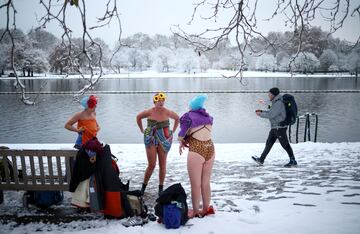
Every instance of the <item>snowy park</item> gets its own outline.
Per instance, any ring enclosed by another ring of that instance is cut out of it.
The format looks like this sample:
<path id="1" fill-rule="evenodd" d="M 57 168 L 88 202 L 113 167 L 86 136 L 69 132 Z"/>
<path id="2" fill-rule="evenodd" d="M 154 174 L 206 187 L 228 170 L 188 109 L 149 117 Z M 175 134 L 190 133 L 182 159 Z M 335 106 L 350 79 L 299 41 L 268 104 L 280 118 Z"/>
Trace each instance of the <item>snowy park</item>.
<path id="1" fill-rule="evenodd" d="M 67 233 L 102 234 L 125 233 L 256 234 L 360 234 L 360 228 L 360 4 L 359 0 L 285 0 L 279 1 L 257 0 L 165 0 L 97 1 L 75 0 L 0 0 L 0 234 Z"/>
<path id="2" fill-rule="evenodd" d="M 258 166 L 251 160 L 251 156 L 262 151 L 263 144 L 216 144 L 217 153 L 211 182 L 212 190 L 212 203 L 216 210 L 216 214 L 199 219 L 192 219 L 186 225 L 175 231 L 168 230 L 156 222 L 150 222 L 141 227 L 134 227 L 126 228 L 121 224 L 122 220 L 107 220 L 98 215 L 87 214 L 82 220 L 72 221 L 59 216 L 60 222 L 56 218 L 62 210 L 74 209 L 69 205 L 70 193 L 65 193 L 64 204 L 55 208 L 48 214 L 42 214 L 35 206 L 25 211 L 22 206 L 22 192 L 9 191 L 4 193 L 5 202 L 0 207 L 2 223 L 6 216 L 9 220 L 2 224 L 1 230 L 5 233 L 32 233 L 36 232 L 53 233 L 118 233 L 166 233 L 170 232 L 183 233 L 232 233 L 235 229 L 241 233 L 329 233 L 356 233 L 360 228 L 359 220 L 360 212 L 360 163 L 360 143 L 302 143 L 293 146 L 299 164 L 297 168 L 284 169 L 282 165 L 286 162 L 287 158 L 279 144 L 275 145 L 264 166 Z M 134 144 L 110 144 L 112 151 L 119 159 L 118 163 L 121 173 L 121 177 L 125 180 L 129 179 L 131 189 L 136 189 L 141 186 L 142 174 L 146 166 L 144 146 Z M 188 194 L 188 201 L 190 201 L 190 188 L 186 168 L 186 155 L 179 156 L 176 144 L 169 154 L 168 173 L 165 185 L 181 182 Z M 157 179 L 155 172 L 145 196 L 146 202 L 150 209 L 155 203 Z M 8 146 L 12 148 L 61 149 L 71 148 L 71 145 L 23 145 L 13 144 Z M 25 225 L 21 223 L 35 216 L 43 217 L 36 222 Z M 80 216 L 72 213 L 77 220 Z"/>

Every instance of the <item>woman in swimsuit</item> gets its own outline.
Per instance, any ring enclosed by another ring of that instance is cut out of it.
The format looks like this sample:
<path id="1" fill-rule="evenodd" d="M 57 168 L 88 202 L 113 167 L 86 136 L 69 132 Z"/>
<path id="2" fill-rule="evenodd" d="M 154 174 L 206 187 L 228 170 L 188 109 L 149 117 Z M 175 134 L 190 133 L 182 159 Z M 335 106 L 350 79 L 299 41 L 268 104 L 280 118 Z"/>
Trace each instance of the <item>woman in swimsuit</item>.
<path id="1" fill-rule="evenodd" d="M 163 186 L 166 174 L 166 162 L 167 154 L 171 148 L 173 131 L 174 133 L 178 127 L 179 121 L 179 116 L 174 112 L 165 108 L 164 106 L 166 98 L 165 94 L 161 92 L 154 94 L 153 99 L 154 107 L 150 109 L 144 111 L 138 114 L 136 119 L 140 130 L 144 135 L 144 140 L 148 162 L 148 165 L 145 172 L 144 179 L 141 191 L 144 193 L 149 180 L 153 172 L 156 165 L 156 161 L 157 155 L 159 162 L 159 188 L 158 195 L 163 191 Z M 147 128 L 144 130 L 142 123 L 142 119 L 147 118 Z M 169 131 L 170 125 L 169 117 L 174 120 L 174 125 L 172 131 L 170 129 Z"/>
<path id="2" fill-rule="evenodd" d="M 65 128 L 71 131 L 78 133 L 78 137 L 75 144 L 74 148 L 79 149 L 89 141 L 95 137 L 96 137 L 98 132 L 100 128 L 96 120 L 96 114 L 95 110 L 97 105 L 97 100 L 95 96 L 91 95 L 91 96 L 83 98 L 80 103 L 84 108 L 84 110 L 73 115 L 65 124 Z M 89 208 L 89 198 L 88 194 L 89 188 L 89 184 L 90 178 L 81 182 L 77 187 L 75 191 L 72 196 L 71 204 L 79 208 Z M 91 151 L 87 151 L 91 163 L 95 163 L 96 159 L 96 153 Z M 74 161 L 70 160 L 71 169 L 73 167 Z M 77 123 L 76 127 L 72 126 Z"/>
<path id="3" fill-rule="evenodd" d="M 83 145 L 94 137 L 96 137 L 98 132 L 100 128 L 96 120 L 96 114 L 95 110 L 97 105 L 97 100 L 95 96 L 92 95 L 88 97 L 84 97 L 81 101 L 81 104 L 84 108 L 84 110 L 75 114 L 66 122 L 65 127 L 67 129 L 74 132 L 77 132 L 79 135 L 74 147 L 79 149 Z M 72 126 L 77 122 L 77 127 Z"/>
<path id="4" fill-rule="evenodd" d="M 189 148 L 187 163 L 187 167 L 191 185 L 191 189 L 192 205 L 193 211 L 189 213 L 189 217 L 202 217 L 206 215 L 215 213 L 211 205 L 210 207 L 211 194 L 210 179 L 215 156 L 215 152 L 214 145 L 211 139 L 211 134 L 213 122 L 213 117 L 210 116 L 203 107 L 205 100 L 207 100 L 207 95 L 198 95 L 189 102 L 190 111 L 184 114 L 180 119 L 180 131 L 178 135 L 180 144 L 179 149 L 180 156 L 185 148 L 185 146 Z M 200 201 L 202 198 L 202 211 L 200 211 Z"/>

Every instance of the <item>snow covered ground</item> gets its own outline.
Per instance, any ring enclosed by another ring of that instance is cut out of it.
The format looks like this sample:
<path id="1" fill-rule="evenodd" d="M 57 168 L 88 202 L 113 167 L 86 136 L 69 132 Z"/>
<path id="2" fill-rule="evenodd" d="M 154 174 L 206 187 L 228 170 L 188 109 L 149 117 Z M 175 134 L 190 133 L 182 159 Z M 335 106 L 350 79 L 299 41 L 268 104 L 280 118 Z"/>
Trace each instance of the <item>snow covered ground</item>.
<path id="1" fill-rule="evenodd" d="M 102 77 L 105 78 L 155 78 L 183 78 L 187 77 L 192 78 L 192 77 L 201 78 L 222 78 L 225 76 L 230 76 L 235 75 L 238 71 L 220 70 L 209 70 L 205 72 L 195 72 L 187 73 L 175 72 L 161 73 L 156 71 L 148 70 L 149 71 L 137 72 L 124 72 L 120 74 L 107 74 Z M 283 72 L 271 72 L 249 71 L 243 72 L 243 77 L 249 78 L 256 77 L 263 77 L 267 78 L 270 77 L 283 78 L 287 78 L 291 77 L 291 73 Z M 316 74 L 306 74 L 294 73 L 293 77 L 301 78 L 306 77 L 320 78 L 339 77 L 356 77 L 346 73 L 338 73 Z M 20 77 L 20 79 L 77 79 L 82 77 L 78 75 L 71 75 L 67 76 L 63 75 L 39 74 L 35 74 L 35 77 Z M 1 77 L 0 79 L 16 79 L 13 77 Z M 87 74 L 85 77 L 89 77 Z"/>
<path id="2" fill-rule="evenodd" d="M 286 154 L 277 143 L 272 149 L 263 167 L 255 165 L 250 157 L 255 154 L 261 154 L 264 144 L 216 144 L 216 150 L 217 154 L 212 177 L 212 203 L 216 210 L 216 215 L 199 219 L 189 220 L 188 225 L 177 230 L 167 230 L 156 222 L 147 224 L 142 227 L 124 228 L 119 220 L 105 220 L 95 215 L 88 220 L 56 224 L 48 224 L 43 222 L 24 225 L 18 225 L 13 222 L 0 224 L 0 233 L 31 233 L 35 232 L 54 233 L 112 233 L 269 233 L 324 233 L 328 234 L 337 233 L 359 233 L 360 225 L 360 143 L 304 143 L 292 145 L 299 164 L 298 168 L 287 169 L 282 167 L 288 160 Z M 131 180 L 131 190 L 140 188 L 146 163 L 145 151 L 143 145 L 131 144 L 111 144 L 112 152 L 119 158 L 118 164 L 121 170 L 121 178 Z M 168 165 L 166 186 L 180 181 L 189 195 L 190 190 L 186 167 L 186 155 L 179 156 L 177 152 L 178 145 L 174 145 L 168 157 Z M 15 214 L 20 216 L 42 215 L 34 208 L 25 211 L 21 206 L 21 192 L 8 191 L 4 193 L 5 201 L 0 207 L 0 216 Z M 158 177 L 157 169 L 151 178 L 145 198 L 147 204 L 152 208 L 157 193 Z M 71 148 L 71 145 L 14 145 L 5 144 L 12 148 L 49 148 L 62 149 Z M 59 207 L 65 209 L 72 209 L 68 206 L 70 194 L 66 193 L 65 203 Z"/>

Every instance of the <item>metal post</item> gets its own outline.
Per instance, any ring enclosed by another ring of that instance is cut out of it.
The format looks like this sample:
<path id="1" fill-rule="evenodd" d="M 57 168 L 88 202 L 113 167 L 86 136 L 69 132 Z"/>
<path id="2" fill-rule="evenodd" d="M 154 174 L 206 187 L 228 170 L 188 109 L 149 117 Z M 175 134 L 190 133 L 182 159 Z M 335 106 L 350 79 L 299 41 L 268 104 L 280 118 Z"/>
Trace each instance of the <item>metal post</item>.
<path id="1" fill-rule="evenodd" d="M 304 137 L 304 142 L 306 142 L 307 130 L 307 123 L 308 125 L 307 118 L 307 114 L 305 114 L 305 124 Z"/>
<path id="2" fill-rule="evenodd" d="M 308 141 L 311 141 L 311 134 L 310 129 L 311 131 L 310 122 L 310 116 L 312 115 L 308 113 L 307 117 L 308 125 L 307 124 L 308 130 Z"/>
<path id="3" fill-rule="evenodd" d="M 318 124 L 318 116 L 319 115 L 315 114 L 316 121 L 315 119 L 316 123 L 315 121 L 315 131 L 314 142 L 317 142 L 317 138 Z"/>
<path id="4" fill-rule="evenodd" d="M 298 135 L 299 127 L 299 123 L 300 119 L 299 121 L 299 116 L 295 117 L 297 118 L 296 133 L 296 143 L 298 143 Z"/>

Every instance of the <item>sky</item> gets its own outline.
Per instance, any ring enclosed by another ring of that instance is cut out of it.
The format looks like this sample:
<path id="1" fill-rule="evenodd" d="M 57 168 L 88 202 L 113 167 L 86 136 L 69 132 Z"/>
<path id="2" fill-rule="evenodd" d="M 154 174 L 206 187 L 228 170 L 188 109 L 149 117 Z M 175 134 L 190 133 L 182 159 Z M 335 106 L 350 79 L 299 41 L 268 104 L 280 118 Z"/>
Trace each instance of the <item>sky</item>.
<path id="1" fill-rule="evenodd" d="M 121 14 L 122 28 L 122 36 L 125 37 L 140 32 L 152 35 L 158 34 L 171 35 L 171 28 L 174 29 L 174 25 L 179 25 L 189 32 L 200 32 L 210 26 L 225 24 L 231 15 L 225 12 L 217 20 L 217 24 L 213 21 L 196 20 L 190 27 L 187 24 L 191 18 L 193 10 L 193 3 L 200 1 L 198 0 L 118 0 L 118 7 Z M 17 11 L 17 27 L 26 32 L 39 25 L 38 21 L 44 13 L 43 7 L 39 4 L 39 0 L 14 0 Z M 263 19 L 270 17 L 275 7 L 275 1 L 267 0 L 259 0 L 257 15 L 259 19 L 258 24 L 258 30 L 266 34 L 271 31 L 281 31 L 290 30 L 286 27 L 283 19 L 277 18 L 272 21 L 264 21 Z M 357 17 L 350 17 L 346 20 L 343 28 L 334 34 L 334 36 L 351 41 L 356 41 L 360 34 L 360 23 L 358 15 Z M 104 13 L 106 0 L 87 0 L 88 25 L 94 25 L 96 22 L 96 17 L 101 17 Z M 119 36 L 119 29 L 113 24 L 101 29 L 92 30 L 92 36 L 101 38 L 112 47 Z M 81 20 L 76 7 L 69 7 L 67 14 L 68 24 L 73 30 L 74 37 L 81 36 Z M 57 23 L 50 23 L 46 29 L 57 36 L 61 36 L 61 29 Z M 323 30 L 329 30 L 329 24 L 323 20 L 316 20 L 315 25 L 321 26 Z M 5 27 L 5 9 L 0 9 L 0 27 Z M 199 16 L 206 16 L 211 13 L 206 10 L 200 10 Z M 357 6 L 360 4 L 360 0 L 352 0 L 350 5 Z M 58 6 L 62 4 L 64 0 L 59 0 Z M 5 2 L 5 0 L 0 0 L 0 3 Z"/>

